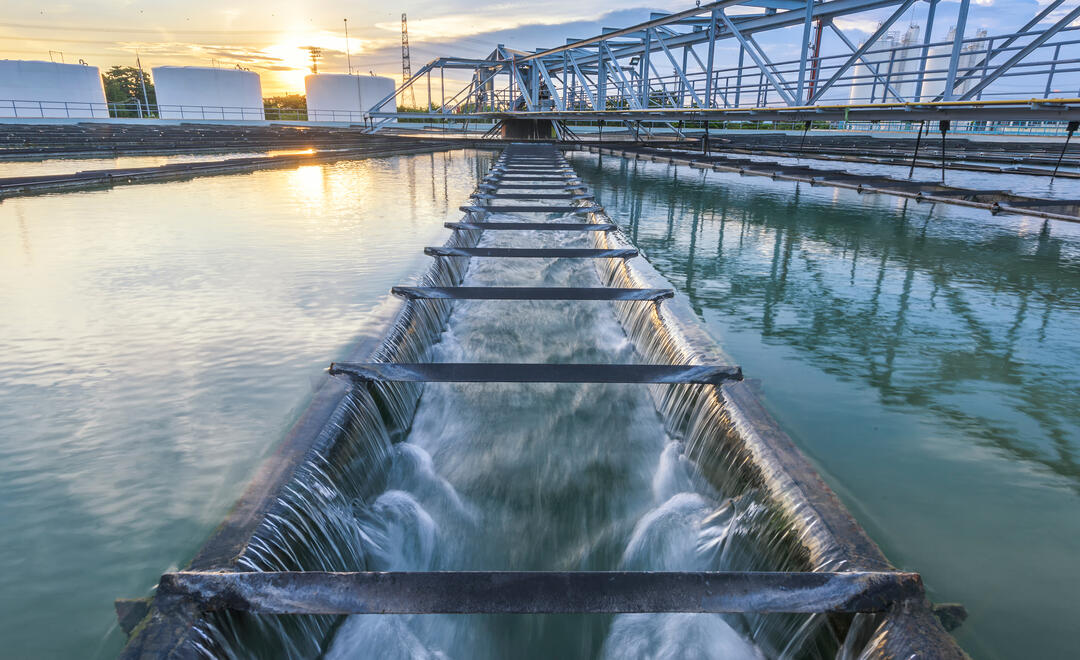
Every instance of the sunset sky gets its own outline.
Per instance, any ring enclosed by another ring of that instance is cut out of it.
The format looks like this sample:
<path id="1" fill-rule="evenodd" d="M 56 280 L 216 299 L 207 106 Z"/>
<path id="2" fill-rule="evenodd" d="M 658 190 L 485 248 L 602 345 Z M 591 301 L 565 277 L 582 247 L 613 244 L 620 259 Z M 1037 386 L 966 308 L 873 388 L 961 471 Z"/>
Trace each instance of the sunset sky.
<path id="1" fill-rule="evenodd" d="M 647 5 L 617 6 L 596 0 L 561 0 L 527 3 L 496 2 L 484 5 L 463 0 L 413 1 L 403 4 L 363 0 L 356 2 L 253 0 L 188 0 L 180 4 L 137 0 L 72 0 L 68 2 L 34 2 L 0 0 L 0 58 L 50 60 L 50 51 L 61 51 L 65 62 L 85 61 L 104 70 L 115 64 L 134 65 L 136 49 L 145 68 L 162 65 L 243 66 L 261 74 L 264 95 L 303 91 L 303 77 L 310 71 L 306 46 L 320 46 L 325 54 L 319 70 L 344 73 L 347 69 L 342 18 L 348 18 L 353 69 L 400 78 L 400 13 L 407 11 L 414 71 L 440 54 L 483 58 L 498 42 L 523 50 L 562 44 L 566 37 L 583 37 L 598 32 L 602 25 L 620 26 L 647 19 L 650 10 L 674 11 L 691 7 L 690 0 L 650 0 Z M 1037 0 L 974 0 L 969 25 L 1003 33 L 1037 12 Z M 887 10 L 839 21 L 854 39 L 864 39 Z M 958 6 L 956 0 L 941 1 L 937 37 L 943 39 Z M 912 8 L 910 22 L 922 22 L 927 6 L 920 2 Z M 765 46 L 793 52 L 792 44 L 764 42 Z"/>

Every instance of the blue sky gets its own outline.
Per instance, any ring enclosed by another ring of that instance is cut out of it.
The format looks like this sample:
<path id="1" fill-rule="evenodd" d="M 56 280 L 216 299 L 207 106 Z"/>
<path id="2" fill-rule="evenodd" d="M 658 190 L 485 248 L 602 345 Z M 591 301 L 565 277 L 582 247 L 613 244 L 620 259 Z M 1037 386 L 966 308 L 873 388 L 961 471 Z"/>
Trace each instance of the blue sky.
<path id="1" fill-rule="evenodd" d="M 400 11 L 408 11 L 414 70 L 437 55 L 486 56 L 498 42 L 522 50 L 562 44 L 566 37 L 581 37 L 599 32 L 600 26 L 621 26 L 647 19 L 650 11 L 675 11 L 690 7 L 693 3 L 664 1 L 612 10 L 610 3 L 586 0 L 522 3 L 498 2 L 486 5 L 460 0 L 412 2 L 402 5 L 367 0 L 346 4 L 321 0 L 312 2 L 189 0 L 183 3 L 105 0 L 57 2 L 23 2 L 0 0 L 0 58 L 49 60 L 51 51 L 61 51 L 66 62 L 82 60 L 104 69 L 115 64 L 133 64 L 138 49 L 145 67 L 162 65 L 245 66 L 261 74 L 265 93 L 302 92 L 308 61 L 303 46 L 314 45 L 324 48 L 323 72 L 347 70 L 342 18 L 348 18 L 353 65 L 360 71 L 400 77 Z M 980 27 L 999 34 L 1019 26 L 1039 9 L 1037 0 L 974 0 L 969 20 L 969 35 Z M 795 54 L 800 30 L 784 30 L 759 39 L 774 60 Z M 859 43 L 890 10 L 878 10 L 838 21 L 852 40 Z M 941 0 L 935 36 L 942 39 L 954 21 L 958 0 Z M 895 27 L 905 28 L 909 22 L 924 23 L 927 5 L 921 1 Z M 718 50 L 718 61 L 734 56 L 735 49 L 728 45 Z M 826 41 L 825 52 L 838 47 Z"/>

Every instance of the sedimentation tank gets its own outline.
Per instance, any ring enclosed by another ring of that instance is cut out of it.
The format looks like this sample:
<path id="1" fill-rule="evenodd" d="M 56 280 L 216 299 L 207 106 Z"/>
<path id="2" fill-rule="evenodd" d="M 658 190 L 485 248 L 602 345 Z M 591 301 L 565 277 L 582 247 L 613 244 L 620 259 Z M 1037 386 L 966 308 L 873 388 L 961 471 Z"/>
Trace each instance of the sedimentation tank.
<path id="1" fill-rule="evenodd" d="M 396 86 L 392 79 L 378 76 L 361 76 L 346 74 L 313 74 L 305 77 L 305 86 L 309 119 L 317 121 L 351 121 L 360 119 L 381 100 L 393 94 Z M 396 108 L 395 98 L 392 98 L 380 106 L 379 110 L 393 112 Z"/>
<path id="2" fill-rule="evenodd" d="M 99 68 L 93 66 L 39 61 L 0 60 L 0 116 L 7 117 L 82 118 L 109 117 Z"/>
<path id="3" fill-rule="evenodd" d="M 527 635 L 535 657 L 633 657 L 633 649 L 669 647 L 677 658 L 705 647 L 711 657 L 965 657 L 934 617 L 917 575 L 896 571 L 765 411 L 753 391 L 698 322 L 693 310 L 621 235 L 561 154 L 549 145 L 510 145 L 483 179 L 446 245 L 424 249 L 435 260 L 416 286 L 393 287 L 402 302 L 381 341 L 375 335 L 352 353 L 365 361 L 332 364 L 326 381 L 281 448 L 185 571 L 163 574 L 153 605 L 120 607 L 132 635 L 122 657 L 288 655 L 300 657 L 353 657 L 362 650 L 453 648 L 448 657 L 507 657 Z M 613 620 L 579 617 L 554 627 L 515 617 L 495 629 L 474 619 L 377 618 L 372 614 L 611 614 Z M 469 469 L 458 490 L 432 470 L 433 453 L 462 451 L 453 470 Z M 589 456 L 605 456 L 606 489 L 583 486 L 598 466 Z M 499 383 L 550 385 L 527 397 Z M 519 464 L 525 450 L 537 451 L 543 470 Z M 653 463 L 662 456 L 655 476 L 636 466 Z M 634 502 L 610 502 L 619 488 Z M 709 580 L 743 581 L 734 590 Z M 690 622 L 679 614 L 705 615 Z"/>
<path id="4" fill-rule="evenodd" d="M 265 119 L 260 78 L 256 73 L 240 69 L 224 69 L 208 67 L 185 67 L 161 66 L 152 69 L 160 116 L 163 119 L 196 119 L 255 120 Z"/>

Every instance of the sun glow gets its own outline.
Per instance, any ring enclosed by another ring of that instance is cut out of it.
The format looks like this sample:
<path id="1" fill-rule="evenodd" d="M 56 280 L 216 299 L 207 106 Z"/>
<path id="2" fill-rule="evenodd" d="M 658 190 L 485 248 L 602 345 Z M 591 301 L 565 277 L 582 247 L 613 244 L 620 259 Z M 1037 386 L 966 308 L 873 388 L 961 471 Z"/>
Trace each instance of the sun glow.
<path id="1" fill-rule="evenodd" d="M 294 33 L 282 37 L 278 42 L 263 49 L 266 54 L 280 61 L 278 65 L 262 68 L 261 72 L 265 93 L 304 93 L 304 77 L 311 73 L 312 64 L 309 47 L 321 48 L 322 52 L 318 65 L 319 73 L 348 73 L 345 37 L 329 32 L 306 32 Z M 347 44 L 355 61 L 372 46 L 371 41 L 352 37 Z"/>

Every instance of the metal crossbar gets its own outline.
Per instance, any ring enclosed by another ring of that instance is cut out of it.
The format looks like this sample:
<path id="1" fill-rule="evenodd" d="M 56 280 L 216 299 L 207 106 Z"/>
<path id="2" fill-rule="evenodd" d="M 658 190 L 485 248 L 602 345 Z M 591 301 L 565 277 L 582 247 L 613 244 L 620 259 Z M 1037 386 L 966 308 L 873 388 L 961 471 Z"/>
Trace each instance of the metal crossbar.
<path id="1" fill-rule="evenodd" d="M 498 206 L 476 205 L 460 206 L 460 210 L 467 212 L 511 213 L 528 212 L 559 213 L 563 214 L 568 213 L 574 213 L 585 214 L 599 211 L 601 207 L 591 206 L 587 207 L 569 206 L 517 205 L 504 205 Z"/>
<path id="2" fill-rule="evenodd" d="M 613 249 L 569 248 L 542 248 L 530 249 L 526 248 L 450 247 L 426 247 L 424 251 L 426 255 L 440 257 L 486 257 L 509 258 L 628 258 L 638 256 L 638 250 L 629 248 Z"/>
<path id="3" fill-rule="evenodd" d="M 332 363 L 328 371 L 332 375 L 344 375 L 360 382 L 458 382 L 481 383 L 616 383 L 639 384 L 706 384 L 717 385 L 742 379 L 741 367 L 735 366 L 620 364 L 544 364 L 522 363 Z"/>
<path id="4" fill-rule="evenodd" d="M 530 230 L 553 231 L 596 231 L 607 232 L 617 230 L 617 226 L 609 223 L 561 223 L 557 222 L 545 223 L 503 222 L 465 222 L 455 223 L 450 222 L 444 223 L 445 227 L 458 230 Z"/>
<path id="5" fill-rule="evenodd" d="M 593 199 L 593 195 L 571 194 L 543 193 L 480 193 L 473 196 L 485 199 L 549 199 L 574 200 Z"/>
<path id="6" fill-rule="evenodd" d="M 509 188 L 513 189 L 520 188 L 527 188 L 539 190 L 567 190 L 584 187 L 583 185 L 575 186 L 564 184 L 538 184 L 530 183 L 514 184 L 514 183 L 499 185 L 487 183 L 482 183 L 477 187 L 487 190 L 497 190 L 505 188 Z"/>
<path id="7" fill-rule="evenodd" d="M 577 300 L 616 301 L 657 301 L 673 297 L 674 293 L 672 289 L 624 288 L 606 287 L 428 287 L 396 286 L 391 289 L 394 295 L 410 299 L 510 300 Z"/>
<path id="8" fill-rule="evenodd" d="M 491 170 L 496 173 L 515 174 L 543 174 L 547 175 L 568 174 L 573 171 L 569 168 L 557 168 L 535 167 L 516 167 L 510 168 L 496 167 Z"/>
<path id="9" fill-rule="evenodd" d="M 568 184 L 574 184 L 576 188 L 585 186 L 577 177 L 563 176 L 516 176 L 510 175 L 504 176 L 490 175 L 484 178 L 484 182 L 526 182 L 549 181 L 564 182 Z"/>
<path id="10" fill-rule="evenodd" d="M 164 597 L 197 601 L 204 609 L 228 609 L 267 614 L 468 614 L 491 613 L 545 614 L 560 613 L 645 613 L 668 612 L 707 613 L 863 613 L 882 612 L 894 604 L 923 598 L 924 590 L 919 574 L 902 572 L 587 572 L 465 571 L 455 572 L 210 572 L 188 571 L 163 574 L 157 592 Z"/>

